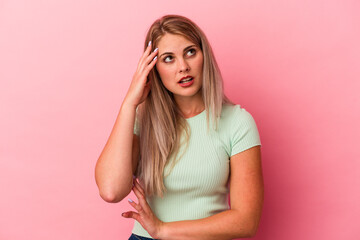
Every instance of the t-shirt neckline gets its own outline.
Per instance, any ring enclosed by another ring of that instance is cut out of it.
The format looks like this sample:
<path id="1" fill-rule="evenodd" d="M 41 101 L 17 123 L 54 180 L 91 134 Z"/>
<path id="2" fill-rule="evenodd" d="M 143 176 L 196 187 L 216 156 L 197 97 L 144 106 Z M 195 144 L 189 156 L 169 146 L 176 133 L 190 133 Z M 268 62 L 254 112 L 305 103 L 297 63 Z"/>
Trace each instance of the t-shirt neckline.
<path id="1" fill-rule="evenodd" d="M 184 118 L 188 121 L 192 121 L 196 119 L 201 117 L 206 111 L 206 109 L 203 110 L 203 111 L 196 115 L 189 118 Z"/>

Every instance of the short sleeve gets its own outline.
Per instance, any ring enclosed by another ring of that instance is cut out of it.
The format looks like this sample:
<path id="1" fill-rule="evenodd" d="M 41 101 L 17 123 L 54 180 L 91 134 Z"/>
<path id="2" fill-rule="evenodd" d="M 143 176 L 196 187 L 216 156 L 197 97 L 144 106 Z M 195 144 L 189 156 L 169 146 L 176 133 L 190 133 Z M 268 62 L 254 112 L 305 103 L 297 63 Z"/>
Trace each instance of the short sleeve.
<path id="1" fill-rule="evenodd" d="M 136 113 L 134 127 L 133 133 L 137 135 L 138 137 L 140 133 L 139 121 L 138 120 L 137 110 L 136 108 Z"/>
<path id="2" fill-rule="evenodd" d="M 254 119 L 253 119 L 252 115 L 239 105 L 235 105 L 233 115 L 231 131 L 232 131 L 231 136 L 231 156 L 246 150 L 257 145 L 261 145 L 260 138 L 257 126 Z"/>

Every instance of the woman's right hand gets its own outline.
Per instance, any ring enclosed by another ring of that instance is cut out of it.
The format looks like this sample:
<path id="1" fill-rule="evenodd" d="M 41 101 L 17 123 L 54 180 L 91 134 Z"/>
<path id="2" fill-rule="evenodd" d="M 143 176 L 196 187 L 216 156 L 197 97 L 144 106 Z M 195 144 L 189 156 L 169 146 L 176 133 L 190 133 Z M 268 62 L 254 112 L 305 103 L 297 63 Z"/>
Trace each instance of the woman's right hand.
<path id="1" fill-rule="evenodd" d="M 147 82 L 147 77 L 149 73 L 156 63 L 157 61 L 157 55 L 158 51 L 157 47 L 153 52 L 150 53 L 151 49 L 151 41 L 150 41 L 145 51 L 140 59 L 135 73 L 125 98 L 124 102 L 126 101 L 127 103 L 132 105 L 136 107 L 145 100 L 151 88 L 151 81 Z"/>

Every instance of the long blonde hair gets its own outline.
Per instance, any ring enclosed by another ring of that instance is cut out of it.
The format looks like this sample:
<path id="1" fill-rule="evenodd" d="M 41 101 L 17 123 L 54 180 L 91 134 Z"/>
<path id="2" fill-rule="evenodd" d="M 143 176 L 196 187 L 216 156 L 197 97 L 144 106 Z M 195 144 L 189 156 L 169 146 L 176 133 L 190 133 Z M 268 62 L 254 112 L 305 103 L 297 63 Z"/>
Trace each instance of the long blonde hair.
<path id="1" fill-rule="evenodd" d="M 148 81 L 151 81 L 151 89 L 145 101 L 138 106 L 137 115 L 137 119 L 140 130 L 140 157 L 136 174 L 143 186 L 147 195 L 150 196 L 154 194 L 162 197 L 166 190 L 163 179 L 167 175 L 163 172 L 167 163 L 172 162 L 170 169 L 172 169 L 177 161 L 182 157 L 178 155 L 181 144 L 188 145 L 190 134 L 190 129 L 188 124 L 176 104 L 172 93 L 165 88 L 155 67 L 150 72 L 148 76 Z M 223 83 L 221 75 L 210 45 L 205 35 L 197 25 L 187 18 L 179 15 L 165 15 L 153 23 L 148 31 L 145 41 L 144 50 L 145 50 L 149 41 L 152 40 L 152 51 L 156 47 L 161 37 L 167 33 L 180 35 L 186 38 L 202 50 L 203 56 L 203 71 L 202 96 L 205 105 L 207 124 L 209 130 L 210 116 L 215 130 L 217 129 L 223 103 L 233 104 L 225 95 L 223 91 Z M 182 134 L 184 134 L 184 142 L 180 142 Z"/>

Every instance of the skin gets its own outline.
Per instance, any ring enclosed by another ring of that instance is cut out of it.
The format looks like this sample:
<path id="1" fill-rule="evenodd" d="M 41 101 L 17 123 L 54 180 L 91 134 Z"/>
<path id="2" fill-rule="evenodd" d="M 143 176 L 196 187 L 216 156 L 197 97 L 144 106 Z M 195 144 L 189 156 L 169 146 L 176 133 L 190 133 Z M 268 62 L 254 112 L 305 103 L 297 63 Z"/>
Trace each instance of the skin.
<path id="1" fill-rule="evenodd" d="M 137 106 L 146 99 L 151 87 L 151 82 L 147 82 L 147 76 L 158 60 L 154 59 L 158 52 L 157 51 L 151 52 L 151 48 L 149 45 L 140 59 L 127 93 L 121 107 L 110 135 L 100 155 L 95 168 L 95 178 L 101 198 L 108 202 L 115 203 L 120 201 L 128 195 L 131 191 L 133 179 L 133 174 L 137 166 L 137 161 L 139 157 L 139 139 L 133 132 Z"/>
<path id="2" fill-rule="evenodd" d="M 201 49 L 199 48 L 192 42 L 180 35 L 175 35 L 166 33 L 160 40 L 158 44 L 159 51 L 158 56 L 159 58 L 156 64 L 156 68 L 159 73 L 162 82 L 167 89 L 174 94 L 175 101 L 183 113 L 184 117 L 187 118 L 197 114 L 204 110 L 205 106 L 202 97 L 202 81 L 203 55 Z M 178 81 L 182 78 L 189 75 L 194 77 L 194 83 L 188 87 L 183 87 L 178 84 Z"/>
<path id="3" fill-rule="evenodd" d="M 138 199 L 137 203 L 129 198 L 129 204 L 137 211 L 131 211 L 125 212 L 121 215 L 126 218 L 132 218 L 139 222 L 150 235 L 156 239 L 175 240 L 201 239 L 212 240 L 230 239 L 242 237 L 251 237 L 255 235 L 259 224 L 263 205 L 264 191 L 260 146 L 256 146 L 234 155 L 230 159 L 230 166 L 231 172 L 229 181 L 230 195 L 230 209 L 203 219 L 172 222 L 161 222 L 152 211 L 146 200 L 146 196 L 144 191 L 140 184 L 134 179 L 132 190 Z M 194 44 L 185 38 L 177 35 L 166 34 L 158 43 L 159 51 L 156 67 L 165 87 L 170 91 L 174 93 L 174 98 L 185 116 L 195 115 L 203 110 L 203 102 L 201 98 L 201 81 L 196 81 L 201 79 L 203 59 L 202 51 L 197 51 L 196 56 L 189 52 L 187 47 Z M 185 75 L 195 76 L 195 83 L 189 88 L 184 89 L 176 83 Z M 164 58 L 171 55 L 171 63 L 167 63 L 163 62 Z M 143 59 L 148 59 L 149 51 L 144 53 Z M 162 54 L 169 51 L 171 54 Z M 148 66 L 153 63 L 147 62 Z"/>

